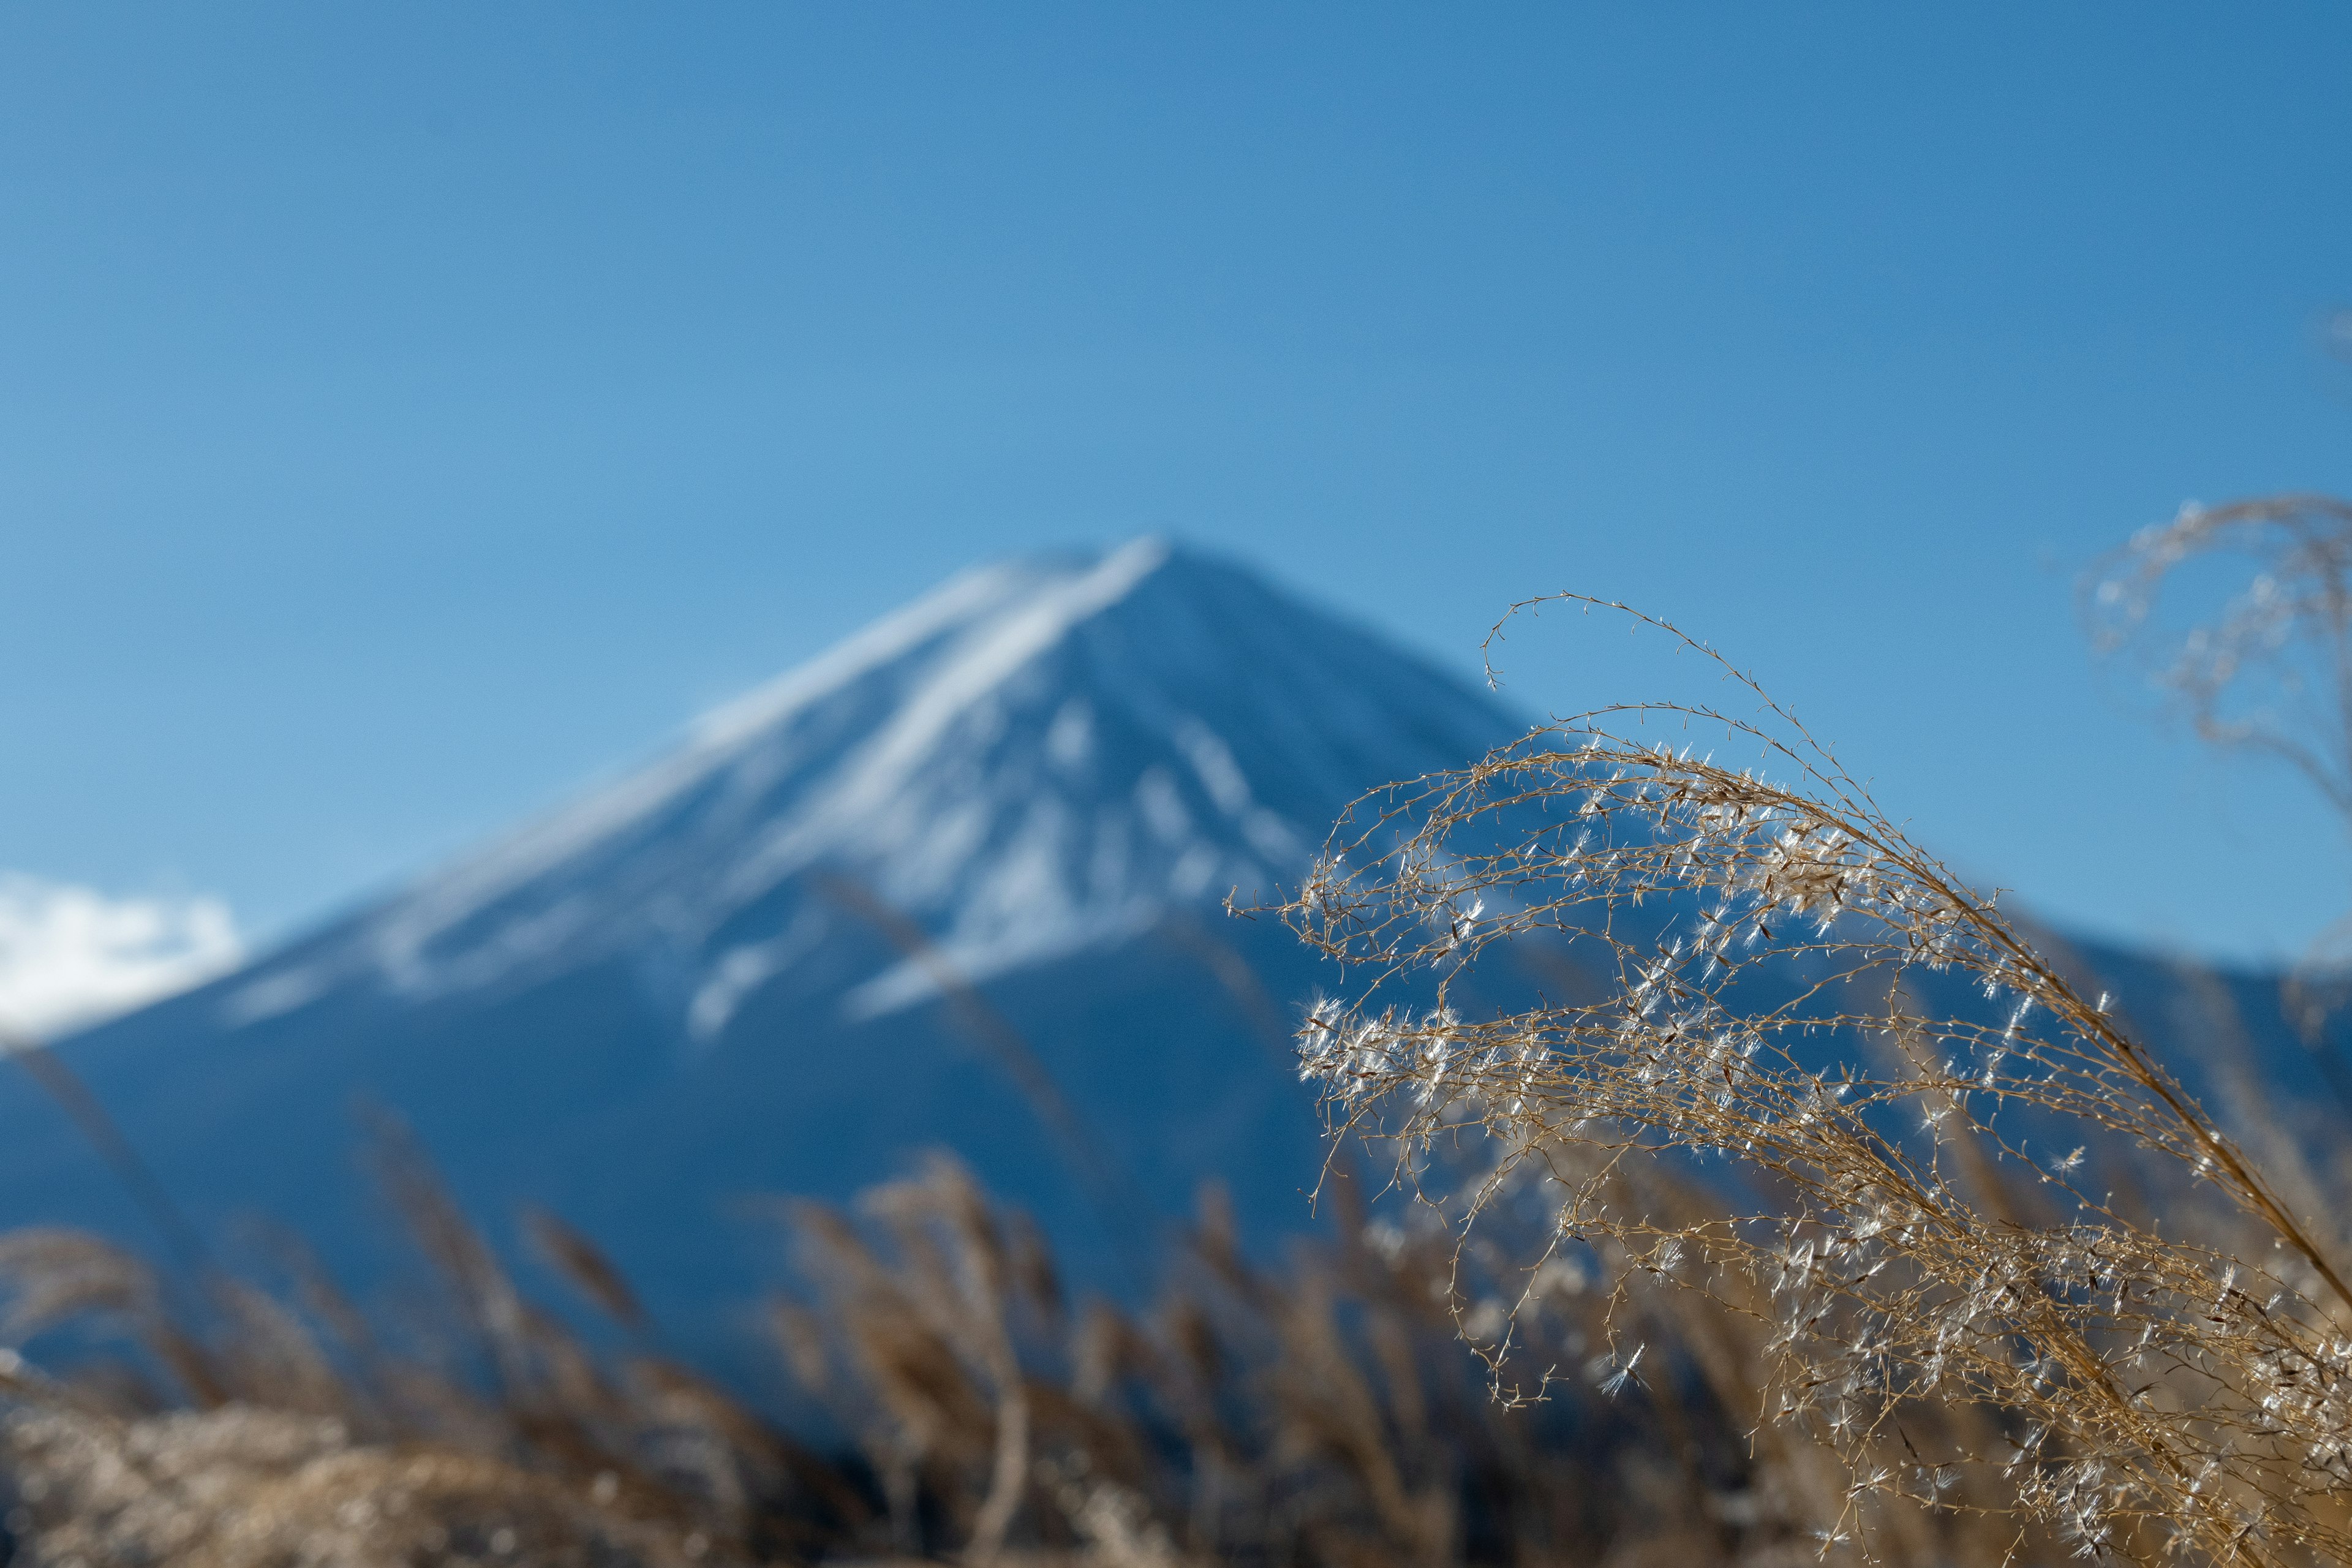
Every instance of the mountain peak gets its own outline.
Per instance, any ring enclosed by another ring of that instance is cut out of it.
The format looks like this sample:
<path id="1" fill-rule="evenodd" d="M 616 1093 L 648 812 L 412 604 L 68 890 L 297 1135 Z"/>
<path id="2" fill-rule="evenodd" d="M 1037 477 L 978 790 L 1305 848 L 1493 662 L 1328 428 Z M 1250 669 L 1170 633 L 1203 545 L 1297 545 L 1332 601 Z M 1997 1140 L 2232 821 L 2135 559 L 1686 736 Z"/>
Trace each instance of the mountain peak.
<path id="1" fill-rule="evenodd" d="M 1491 699 L 1216 557 L 1149 537 L 1099 553 L 1034 556 L 976 568 L 693 726 L 682 746 L 650 767 L 434 876 L 228 987 L 222 1003 L 232 1020 L 254 1022 L 355 984 L 418 999 L 473 991 L 505 993 L 624 952 L 674 991 L 682 1029 L 715 1039 L 748 994 L 798 968 L 844 932 L 845 917 L 821 889 L 846 879 L 912 922 L 960 972 L 975 979 L 1128 935 L 1231 889 L 1265 897 L 1295 874 L 1349 799 L 1380 782 L 1465 761 L 1519 729 Z M 930 994 L 936 966 L 909 959 L 856 977 L 835 999 L 853 1015 L 898 1007 Z"/>
<path id="2" fill-rule="evenodd" d="M 987 626 L 1000 634 L 995 660 L 975 647 L 967 684 L 1066 633 L 1078 621 L 1108 609 L 1147 579 L 1173 566 L 1179 574 L 1205 574 L 1213 569 L 1206 558 L 1159 536 L 1144 536 L 1106 552 L 1049 551 L 969 569 L 912 604 L 892 613 L 811 661 L 705 716 L 696 727 L 698 739 L 720 746 L 765 728 L 877 667 L 908 656 L 934 640 Z"/>

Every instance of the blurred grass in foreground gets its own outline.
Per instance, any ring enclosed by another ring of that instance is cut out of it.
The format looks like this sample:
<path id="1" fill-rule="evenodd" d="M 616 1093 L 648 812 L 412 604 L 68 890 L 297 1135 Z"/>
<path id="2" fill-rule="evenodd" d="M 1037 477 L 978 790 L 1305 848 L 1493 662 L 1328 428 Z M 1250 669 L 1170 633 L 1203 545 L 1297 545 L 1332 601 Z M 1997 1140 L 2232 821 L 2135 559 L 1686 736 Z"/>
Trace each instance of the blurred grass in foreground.
<path id="1" fill-rule="evenodd" d="M 790 1432 L 663 1355 L 629 1281 L 556 1215 L 527 1216 L 540 1251 L 612 1325 L 592 1342 L 524 1293 L 395 1128 L 378 1136 L 381 1176 L 440 1284 L 434 1320 L 392 1332 L 356 1311 L 292 1245 L 278 1291 L 197 1267 L 173 1279 L 92 1236 L 32 1230 L 0 1238 L 9 1342 L 70 1322 L 123 1344 L 56 1375 L 0 1357 L 0 1509 L 14 1563 L 335 1568 L 435 1563 L 646 1565 L 927 1557 L 1153 1568 L 1211 1561 L 1335 1568 L 1412 1564 L 2134 1562 L 2305 1563 L 2352 1559 L 2352 1293 L 2344 1278 L 2352 1145 L 2242 1144 L 2016 926 L 1893 826 L 1855 780 L 1749 679 L 1723 663 L 1738 710 L 1638 703 L 1588 714 L 1454 773 L 1376 793 L 1286 911 L 1303 937 L 1370 978 L 1307 1015 L 1300 1051 L 1339 1127 L 1321 1233 L 1275 1265 L 1242 1258 L 1214 1191 L 1160 1258 L 1148 1305 L 1068 1300 L 1044 1240 L 943 1157 L 845 1207 L 788 1205 L 803 1289 L 766 1320 L 814 1415 Z M 2162 585 L 2230 551 L 2252 557 L 2252 581 L 2155 663 L 2158 681 L 2208 740 L 2282 758 L 2352 813 L 2352 510 L 2315 497 L 2185 513 L 2133 542 L 2085 595 L 2103 647 L 2145 642 Z M 1488 946 L 1529 934 L 1584 946 L 1597 987 L 1509 1016 L 1465 1020 L 1444 1005 L 1450 980 Z M 1760 771 L 1615 733 L 1624 719 L 1696 721 L 1758 751 Z M 2326 949 L 2289 981 L 2315 1037 L 2347 991 Z M 1434 978 L 1435 1008 L 1384 1005 L 1382 982 L 1403 970 Z"/>

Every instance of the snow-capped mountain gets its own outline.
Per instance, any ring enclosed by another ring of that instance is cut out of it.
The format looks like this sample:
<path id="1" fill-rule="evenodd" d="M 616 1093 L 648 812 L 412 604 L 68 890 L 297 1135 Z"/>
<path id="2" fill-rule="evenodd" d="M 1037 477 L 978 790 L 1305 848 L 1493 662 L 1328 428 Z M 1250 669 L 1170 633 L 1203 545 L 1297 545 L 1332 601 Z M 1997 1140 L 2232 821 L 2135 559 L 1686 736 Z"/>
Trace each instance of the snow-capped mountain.
<path id="1" fill-rule="evenodd" d="M 1293 881 L 1341 809 L 1368 787 L 1463 763 L 1526 730 L 1488 695 L 1226 563 L 1148 540 L 1106 554 L 1024 561 L 974 570 L 793 673 L 705 718 L 666 756 L 624 781 L 216 981 L 65 1042 L 58 1049 L 210 1246 L 234 1247 L 242 1214 L 292 1226 L 361 1289 L 402 1266 L 398 1231 L 361 1173 L 355 1104 L 394 1110 L 444 1168 L 460 1201 L 504 1243 L 519 1204 L 543 1205 L 601 1240 L 633 1278 L 675 1347 L 741 1372 L 759 1364 L 726 1316 L 775 1279 L 781 1249 L 760 1194 L 846 1195 L 944 1144 L 1040 1220 L 1081 1277 L 1116 1287 L 1158 1224 L 1213 1177 L 1260 1239 L 1305 1224 L 1322 1155 L 1319 1123 L 1287 1052 L 1291 1019 L 1323 974 L 1278 922 L 1224 914 Z M 2191 1079 L 2224 1099 L 2247 1082 L 2294 1108 L 2332 1107 L 2331 1058 L 2306 1050 L 2282 1016 L 2274 977 L 2179 973 L 2156 961 L 2079 944 L 2067 951 Z M 0 1225 L 79 1223 L 153 1244 L 153 1217 L 28 1075 L 0 1075 Z"/>
<path id="2" fill-rule="evenodd" d="M 1229 919 L 1221 900 L 1268 897 L 1295 877 L 1346 803 L 1370 785 L 1464 763 L 1525 727 L 1483 692 L 1226 563 L 1147 539 L 1103 555 L 1027 560 L 973 570 L 811 663 L 703 719 L 670 753 L 625 781 L 206 986 L 94 1030 L 59 1047 L 199 1227 L 222 1236 L 238 1212 L 264 1213 L 310 1235 L 334 1264 L 365 1276 L 382 1264 L 384 1226 L 353 1165 L 355 1100 L 386 1104 L 413 1124 L 468 1205 L 498 1229 L 520 1201 L 544 1204 L 603 1238 L 659 1307 L 685 1316 L 753 1293 L 765 1240 L 738 1224 L 748 1194 L 842 1194 L 895 1173 L 923 1146 L 947 1144 L 1041 1218 L 1080 1259 L 1107 1258 L 1118 1231 L 1186 1205 L 1197 1182 L 1217 1175 L 1260 1229 L 1302 1222 L 1319 1153 L 1312 1110 L 1281 1054 L 1289 1002 L 1312 982 L 1311 965 L 1276 922 Z M 142 1221 L 53 1107 L 16 1080 L 0 1091 L 0 1221 L 87 1222 L 136 1236 Z"/>
<path id="3" fill-rule="evenodd" d="M 408 1002 L 504 994 L 618 953 L 632 958 L 693 1040 L 722 1036 L 747 999 L 804 964 L 848 919 L 809 879 L 846 876 L 924 930 L 935 952 L 856 979 L 839 1001 L 852 1017 L 887 1012 L 929 995 L 940 961 L 971 980 L 1139 935 L 1169 912 L 1239 890 L 1264 894 L 1294 871 L 1343 803 L 1371 784 L 1461 762 L 1508 736 L 1515 726 L 1483 696 L 1266 587 L 1245 573 L 1147 538 L 1103 557 L 1014 562 L 971 572 L 814 661 L 705 718 L 676 752 L 634 777 L 435 877 L 321 941 L 236 979 L 218 1005 L 233 1027 L 288 1014 L 353 985 Z"/>

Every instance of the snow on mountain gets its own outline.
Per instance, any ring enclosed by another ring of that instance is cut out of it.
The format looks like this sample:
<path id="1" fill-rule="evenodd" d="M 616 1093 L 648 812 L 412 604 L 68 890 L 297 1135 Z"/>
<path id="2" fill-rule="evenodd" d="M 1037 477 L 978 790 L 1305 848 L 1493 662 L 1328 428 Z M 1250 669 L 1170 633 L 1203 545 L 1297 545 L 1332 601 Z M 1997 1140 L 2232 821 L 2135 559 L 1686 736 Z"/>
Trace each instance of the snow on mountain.
<path id="1" fill-rule="evenodd" d="M 677 970 L 686 1032 L 700 1039 L 721 1033 L 750 994 L 795 964 L 843 916 L 787 890 L 819 868 L 851 877 L 923 927 L 949 963 L 971 980 L 1148 930 L 1171 909 L 1239 890 L 1263 896 L 1293 873 L 1346 801 L 1370 784 L 1467 760 L 1517 728 L 1488 700 L 1224 564 L 1147 538 L 1106 555 L 1015 562 L 971 571 L 814 661 L 707 717 L 674 755 L 366 913 L 331 943 L 236 983 L 219 1004 L 231 1026 L 258 1022 L 355 984 L 411 999 L 510 988 L 624 950 Z M 901 1008 L 931 994 L 930 969 L 904 958 L 842 996 L 854 1016 Z"/>
<path id="2" fill-rule="evenodd" d="M 1316 969 L 1277 922 L 1228 920 L 1219 901 L 1274 895 L 1360 791 L 1471 759 L 1526 727 L 1484 692 L 1223 561 L 1148 539 L 1098 556 L 1064 555 L 980 567 L 697 725 L 670 753 L 627 778 L 218 981 L 91 1031 L 60 1047 L 202 1230 L 228 1236 L 234 1215 L 259 1211 L 295 1226 L 355 1274 L 383 1270 L 384 1222 L 352 1168 L 354 1100 L 390 1106 L 414 1125 L 468 1206 L 500 1225 L 519 1202 L 544 1203 L 603 1237 L 698 1344 L 719 1337 L 713 1302 L 748 1299 L 764 1275 L 739 1221 L 744 1194 L 789 1191 L 835 1196 L 898 1172 L 923 1146 L 950 1145 L 1060 1236 L 1083 1270 L 1133 1226 L 1183 1208 L 1200 1180 L 1216 1174 L 1261 1231 L 1303 1223 L 1320 1152 L 1316 1121 L 1278 1037 Z M 0 1221 L 75 1221 L 136 1236 L 144 1222 L 51 1107 L 17 1081 L 0 1088 Z M 979 1041 L 940 979 L 978 988 L 1020 1044 Z M 1106 1215 L 1108 1187 L 1150 1214 Z"/>

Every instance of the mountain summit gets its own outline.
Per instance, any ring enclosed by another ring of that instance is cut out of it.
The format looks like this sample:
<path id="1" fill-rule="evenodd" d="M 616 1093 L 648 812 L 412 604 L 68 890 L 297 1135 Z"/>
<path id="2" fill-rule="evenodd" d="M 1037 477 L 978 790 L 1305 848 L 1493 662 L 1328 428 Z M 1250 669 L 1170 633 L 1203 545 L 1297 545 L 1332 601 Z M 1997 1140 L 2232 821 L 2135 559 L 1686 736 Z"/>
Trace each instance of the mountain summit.
<path id="1" fill-rule="evenodd" d="M 1467 760 L 1517 727 L 1491 700 L 1227 563 L 1147 538 L 1097 558 L 1062 555 L 972 570 L 799 669 L 704 718 L 673 755 L 222 986 L 220 1016 L 234 1027 L 289 1014 L 354 987 L 405 1003 L 502 995 L 623 954 L 639 969 L 649 1004 L 696 1041 L 723 1036 L 749 997 L 810 968 L 844 918 L 811 879 L 849 879 L 925 931 L 934 952 L 856 976 L 817 963 L 844 1012 L 863 1017 L 931 995 L 941 963 L 972 981 L 1146 932 L 1169 912 L 1238 889 L 1263 895 L 1291 876 L 1347 801 L 1370 784 Z"/>
<path id="2" fill-rule="evenodd" d="M 1295 878 L 1341 808 L 1369 786 L 1463 763 L 1525 729 L 1491 697 L 1224 561 L 1149 539 L 1098 555 L 1056 555 L 978 568 L 702 721 L 652 766 L 231 974 L 59 1047 L 200 1230 L 218 1237 L 247 1210 L 292 1225 L 353 1274 L 381 1271 L 386 1226 L 353 1166 L 353 1102 L 386 1106 L 413 1126 L 470 1209 L 500 1226 L 519 1203 L 540 1203 L 602 1238 L 659 1308 L 688 1315 L 757 1288 L 761 1245 L 736 1224 L 748 1194 L 844 1194 L 943 1144 L 1030 1208 L 1082 1259 L 1109 1244 L 1104 1197 L 1165 1214 L 1214 1173 L 1260 1229 L 1302 1221 L 1318 1152 L 1313 1115 L 1281 1057 L 1282 1005 L 1312 984 L 1312 965 L 1276 926 L 1224 918 L 1224 895 L 1269 896 Z M 134 1236 L 142 1222 L 54 1109 L 17 1081 L 0 1093 L 0 1221 L 80 1222 Z"/>

